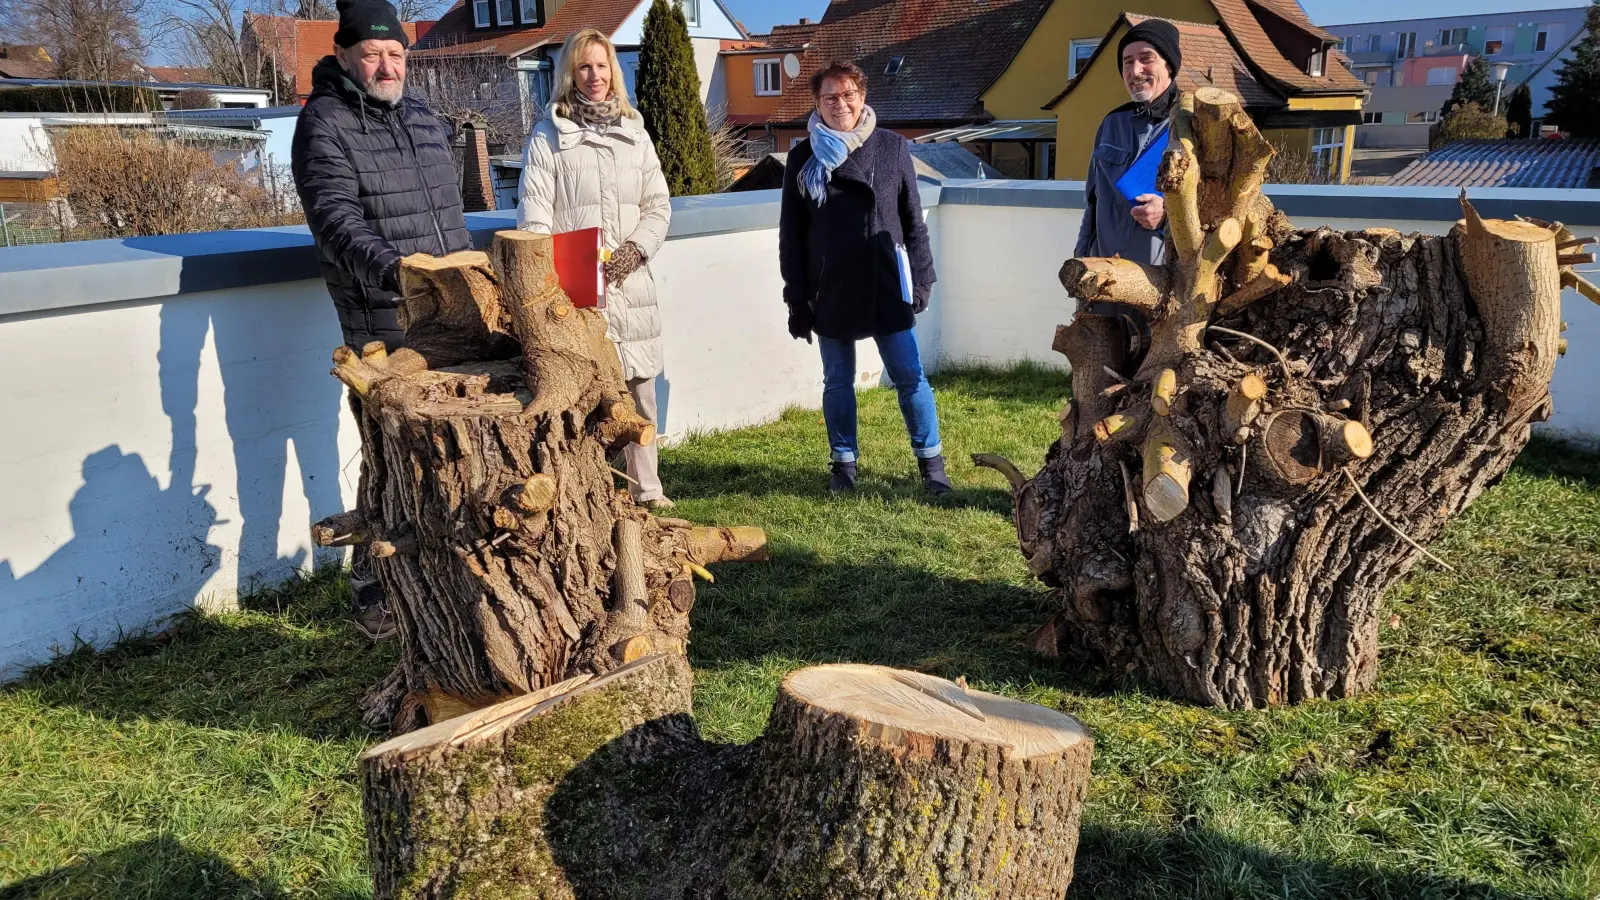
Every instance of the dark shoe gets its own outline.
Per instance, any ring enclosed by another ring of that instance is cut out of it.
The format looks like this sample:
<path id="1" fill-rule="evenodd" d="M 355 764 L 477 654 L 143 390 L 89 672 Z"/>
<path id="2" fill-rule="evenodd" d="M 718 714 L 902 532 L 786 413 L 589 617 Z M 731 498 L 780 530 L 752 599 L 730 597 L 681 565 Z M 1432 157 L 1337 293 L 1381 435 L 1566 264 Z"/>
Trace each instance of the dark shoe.
<path id="1" fill-rule="evenodd" d="M 857 462 L 840 462 L 836 461 L 831 463 L 830 469 L 832 474 L 829 485 L 830 492 L 837 494 L 854 492 L 857 474 Z"/>
<path id="2" fill-rule="evenodd" d="M 923 481 L 925 491 L 932 495 L 946 495 L 952 493 L 953 489 L 945 470 L 945 458 L 941 455 L 930 458 L 917 460 Z"/>
<path id="3" fill-rule="evenodd" d="M 373 641 L 389 640 L 396 632 L 395 618 L 389 607 L 386 595 L 378 581 L 355 581 L 352 586 L 354 591 L 354 622 L 358 630 Z"/>

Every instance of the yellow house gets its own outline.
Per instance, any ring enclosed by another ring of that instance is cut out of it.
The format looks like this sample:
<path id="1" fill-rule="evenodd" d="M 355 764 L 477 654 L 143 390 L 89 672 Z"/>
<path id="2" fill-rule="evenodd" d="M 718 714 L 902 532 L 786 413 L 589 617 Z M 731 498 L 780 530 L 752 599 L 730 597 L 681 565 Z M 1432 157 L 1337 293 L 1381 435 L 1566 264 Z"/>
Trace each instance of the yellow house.
<path id="1" fill-rule="evenodd" d="M 1187 13 L 1164 15 L 1178 27 L 1184 66 L 1176 79 L 1183 90 L 1215 85 L 1239 96 L 1257 125 L 1281 152 L 1298 155 L 1342 183 L 1349 179 L 1350 155 L 1367 88 L 1340 63 L 1332 48 L 1338 39 L 1311 24 L 1294 0 L 1167 0 L 1149 5 L 1185 6 Z M 1104 114 L 1128 101 L 1115 48 L 1126 29 L 1150 16 L 1119 12 L 1085 59 L 1082 39 L 1073 39 L 1069 63 L 1074 72 L 1063 90 L 1043 105 L 1056 119 L 1055 178 L 1080 179 L 1086 175 L 1096 129 Z M 991 87 L 995 104 L 1020 105 L 1025 94 L 1023 77 L 1008 81 L 1010 70 Z M 1038 60 L 1025 60 L 1034 70 L 1020 70 L 1027 48 L 1010 67 L 1020 76 L 1042 77 L 1047 74 Z M 994 109 L 987 94 L 985 106 Z"/>

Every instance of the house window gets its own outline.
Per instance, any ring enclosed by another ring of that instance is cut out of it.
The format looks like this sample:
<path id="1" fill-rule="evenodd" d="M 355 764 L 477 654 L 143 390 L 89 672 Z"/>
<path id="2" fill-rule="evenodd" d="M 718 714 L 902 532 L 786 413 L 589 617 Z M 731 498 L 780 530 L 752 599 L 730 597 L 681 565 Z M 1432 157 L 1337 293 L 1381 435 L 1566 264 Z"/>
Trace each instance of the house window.
<path id="1" fill-rule="evenodd" d="M 474 0 L 473 4 L 474 20 L 474 27 L 481 28 L 485 28 L 490 26 L 490 4 L 489 0 Z"/>
<path id="2" fill-rule="evenodd" d="M 1347 55 L 1353 52 L 1355 44 L 1358 38 L 1352 35 L 1344 37 L 1341 43 L 1341 50 Z"/>
<path id="3" fill-rule="evenodd" d="M 780 73 L 781 59 L 758 59 L 753 62 L 754 72 L 755 94 L 759 96 L 774 96 L 782 93 L 782 83 Z"/>
<path id="4" fill-rule="evenodd" d="M 1375 125 L 1383 123 L 1383 114 L 1380 112 L 1363 112 L 1362 117 L 1362 125 Z"/>
<path id="5" fill-rule="evenodd" d="M 1407 113 L 1406 120 L 1406 124 L 1433 124 L 1439 122 L 1439 113 L 1436 109 L 1427 111 Z"/>
<path id="6" fill-rule="evenodd" d="M 1379 80 L 1380 72 L 1374 70 L 1365 72 L 1364 82 L 1370 86 L 1377 86 Z"/>
<path id="7" fill-rule="evenodd" d="M 497 6 L 498 25 L 515 25 L 515 20 L 516 0 L 498 0 Z"/>
<path id="8" fill-rule="evenodd" d="M 1549 34 L 1548 30 L 1541 30 L 1536 33 L 1534 51 L 1539 52 L 1547 51 Z"/>
<path id="9" fill-rule="evenodd" d="M 1100 43 L 1100 38 L 1073 39 L 1070 43 L 1069 66 L 1069 79 L 1074 78 L 1081 74 Z"/>
<path id="10" fill-rule="evenodd" d="M 1499 40 L 1485 41 L 1484 50 L 1484 55 L 1489 56 L 1498 55 L 1502 50 L 1503 46 L 1503 42 Z"/>
<path id="11" fill-rule="evenodd" d="M 808 137 L 804 134 L 799 136 L 790 137 L 790 143 L 789 148 L 791 151 L 799 145 L 803 141 Z"/>
<path id="12" fill-rule="evenodd" d="M 1325 63 L 1326 51 L 1323 51 L 1312 54 L 1308 63 L 1308 74 L 1313 77 L 1318 77 L 1322 76 Z"/>
<path id="13" fill-rule="evenodd" d="M 1317 166 L 1324 174 L 1337 177 L 1341 172 L 1341 159 L 1344 148 L 1344 129 L 1337 127 L 1314 129 L 1312 137 L 1311 155 Z"/>
<path id="14" fill-rule="evenodd" d="M 1440 31 L 1439 45 L 1442 47 L 1454 47 L 1462 45 L 1467 42 L 1469 30 L 1465 28 L 1458 28 L 1454 29 L 1444 29 Z"/>
<path id="15" fill-rule="evenodd" d="M 538 0 L 521 0 L 521 20 L 522 24 L 533 25 L 539 24 Z"/>
<path id="16" fill-rule="evenodd" d="M 1392 87 L 1405 87 L 1405 77 L 1403 69 L 1392 70 L 1390 82 Z"/>
<path id="17" fill-rule="evenodd" d="M 1514 35 L 1514 26 L 1494 26 L 1486 29 L 1484 47 L 1483 51 L 1485 56 L 1494 56 L 1503 52 L 1507 44 L 1511 43 Z"/>
<path id="18" fill-rule="evenodd" d="M 700 25 L 700 18 L 699 14 L 700 6 L 700 0 L 680 0 L 682 8 L 687 24 L 692 27 Z"/>
<path id="19" fill-rule="evenodd" d="M 1368 36 L 1367 41 L 1367 52 L 1379 52 L 1381 49 L 1382 34 L 1373 34 Z"/>
<path id="20" fill-rule="evenodd" d="M 885 69 L 884 74 L 891 77 L 896 76 L 900 73 L 905 60 L 905 56 L 894 56 L 889 59 Z"/>
<path id="21" fill-rule="evenodd" d="M 1435 67 L 1427 71 L 1426 78 L 1427 85 L 1450 85 L 1455 83 L 1456 77 L 1456 73 L 1454 69 L 1449 67 Z"/>
<path id="22" fill-rule="evenodd" d="M 1416 39 L 1416 32 L 1407 32 L 1405 33 L 1399 33 L 1398 37 L 1396 55 L 1396 59 L 1404 59 L 1409 58 L 1415 55 Z"/>

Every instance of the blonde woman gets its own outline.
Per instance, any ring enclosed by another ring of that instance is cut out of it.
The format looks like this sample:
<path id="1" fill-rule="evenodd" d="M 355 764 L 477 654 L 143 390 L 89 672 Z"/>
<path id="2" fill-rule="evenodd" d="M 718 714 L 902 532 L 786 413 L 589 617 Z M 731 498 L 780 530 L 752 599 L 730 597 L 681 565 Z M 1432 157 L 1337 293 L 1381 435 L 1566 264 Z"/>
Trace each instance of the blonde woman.
<path id="1" fill-rule="evenodd" d="M 599 226 L 613 259 L 606 264 L 608 337 L 616 344 L 638 413 L 656 423 L 657 417 L 655 380 L 662 370 L 661 328 L 654 281 L 648 265 L 664 244 L 670 220 L 669 192 L 655 150 L 639 113 L 630 105 L 615 48 L 601 32 L 586 28 L 567 38 L 557 63 L 553 101 L 546 117 L 536 126 L 525 151 L 519 203 L 519 228 L 540 233 L 559 233 Z M 634 498 L 649 509 L 671 508 L 659 480 L 656 446 L 628 445 L 624 455 Z"/>

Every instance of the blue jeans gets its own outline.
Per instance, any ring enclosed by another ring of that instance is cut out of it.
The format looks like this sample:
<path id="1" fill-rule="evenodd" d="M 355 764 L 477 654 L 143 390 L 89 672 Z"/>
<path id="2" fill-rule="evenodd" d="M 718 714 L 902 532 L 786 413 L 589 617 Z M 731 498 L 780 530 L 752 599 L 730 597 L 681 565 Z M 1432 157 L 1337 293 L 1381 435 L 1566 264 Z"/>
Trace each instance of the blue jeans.
<path id="1" fill-rule="evenodd" d="M 942 454 L 934 395 L 923 371 L 914 330 L 908 330 L 875 338 L 884 365 L 899 395 L 899 402 L 915 456 L 920 459 L 929 459 Z M 828 433 L 832 460 L 839 462 L 857 461 L 857 426 L 855 342 L 832 339 L 818 335 L 824 373 L 823 411 Z"/>

